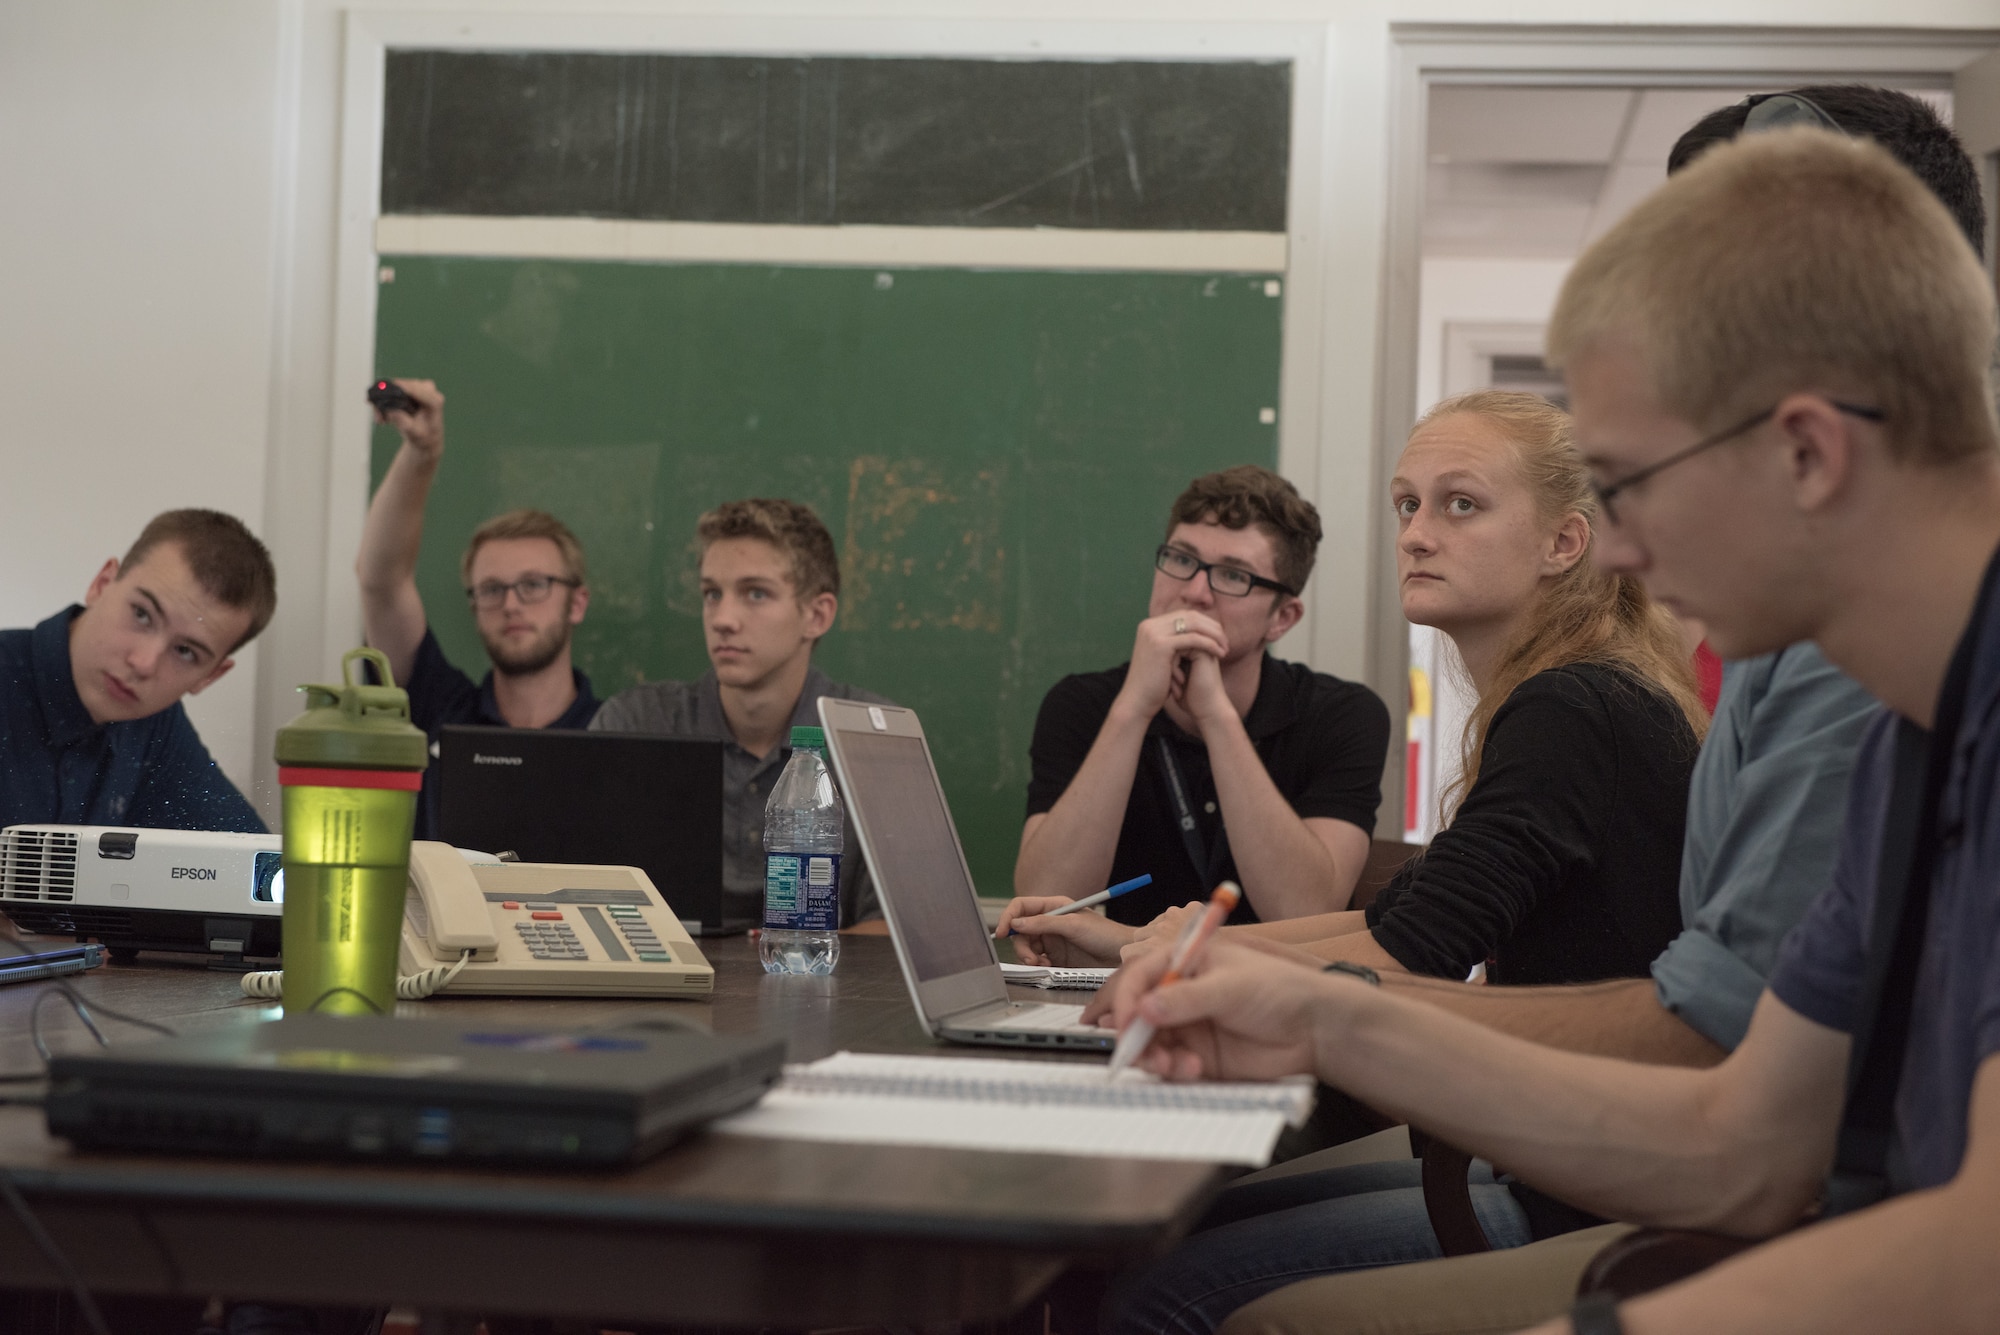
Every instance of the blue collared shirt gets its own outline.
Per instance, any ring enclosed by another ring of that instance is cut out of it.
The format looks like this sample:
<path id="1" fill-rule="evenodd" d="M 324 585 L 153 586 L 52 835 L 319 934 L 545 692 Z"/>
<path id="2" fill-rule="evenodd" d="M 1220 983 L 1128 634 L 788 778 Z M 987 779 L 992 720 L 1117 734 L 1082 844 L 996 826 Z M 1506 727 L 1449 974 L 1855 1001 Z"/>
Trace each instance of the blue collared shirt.
<path id="1" fill-rule="evenodd" d="M 1741 1042 L 1783 940 L 1830 881 L 1846 813 L 1846 795 L 1862 736 L 1881 708 L 1864 688 L 1829 663 L 1815 646 L 1802 642 L 1770 655 L 1728 664 L 1712 726 L 1693 772 L 1680 877 L 1680 899 L 1685 928 L 1651 966 L 1661 1005 L 1719 1046 L 1732 1050 Z"/>
<path id="2" fill-rule="evenodd" d="M 264 833 L 267 826 L 211 758 L 180 703 L 142 719 L 102 724 L 93 721 L 75 688 L 69 657 L 69 623 L 84 609 L 73 605 L 31 629 L 0 631 L 0 827 L 20 823 L 64 823 Z"/>

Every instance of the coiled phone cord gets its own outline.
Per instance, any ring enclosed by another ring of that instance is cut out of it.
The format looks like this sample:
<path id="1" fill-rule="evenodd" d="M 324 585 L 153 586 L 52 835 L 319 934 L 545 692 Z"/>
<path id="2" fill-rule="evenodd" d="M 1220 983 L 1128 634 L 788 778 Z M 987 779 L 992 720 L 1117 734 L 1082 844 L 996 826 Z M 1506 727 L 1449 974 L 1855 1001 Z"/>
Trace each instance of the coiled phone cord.
<path id="1" fill-rule="evenodd" d="M 451 964 L 435 966 L 397 979 L 395 990 L 398 1000 L 419 1000 L 428 998 L 446 987 L 473 958 L 474 951 L 466 950 L 459 960 Z M 280 999 L 283 994 L 283 970 L 271 970 L 246 973 L 239 981 L 244 996 L 256 999 Z"/>

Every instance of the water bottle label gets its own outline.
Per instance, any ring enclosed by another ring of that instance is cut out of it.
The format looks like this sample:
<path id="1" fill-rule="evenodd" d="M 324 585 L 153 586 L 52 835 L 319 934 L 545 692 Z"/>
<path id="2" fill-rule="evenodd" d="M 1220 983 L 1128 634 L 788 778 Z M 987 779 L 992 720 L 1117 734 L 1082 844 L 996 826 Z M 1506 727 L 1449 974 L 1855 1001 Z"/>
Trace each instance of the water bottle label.
<path id="1" fill-rule="evenodd" d="M 832 932 L 838 927 L 840 854 L 808 854 L 768 853 L 764 905 L 764 926 L 773 929 Z"/>

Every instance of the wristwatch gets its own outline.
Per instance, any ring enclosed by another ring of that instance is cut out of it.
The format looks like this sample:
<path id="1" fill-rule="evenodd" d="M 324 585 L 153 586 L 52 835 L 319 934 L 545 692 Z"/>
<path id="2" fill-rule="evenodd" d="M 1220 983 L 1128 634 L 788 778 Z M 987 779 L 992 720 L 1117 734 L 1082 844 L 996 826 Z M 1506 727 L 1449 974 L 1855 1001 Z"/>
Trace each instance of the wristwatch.
<path id="1" fill-rule="evenodd" d="M 1322 972 L 1336 972 L 1350 975 L 1360 979 L 1372 986 L 1380 987 L 1380 977 L 1377 971 L 1368 966 L 1354 962 L 1341 960 L 1331 962 L 1323 966 Z"/>
<path id="2" fill-rule="evenodd" d="M 1597 1291 L 1578 1298 L 1571 1309 L 1570 1318 L 1574 1335 L 1623 1335 L 1623 1327 L 1618 1315 L 1618 1298 L 1609 1292 Z"/>

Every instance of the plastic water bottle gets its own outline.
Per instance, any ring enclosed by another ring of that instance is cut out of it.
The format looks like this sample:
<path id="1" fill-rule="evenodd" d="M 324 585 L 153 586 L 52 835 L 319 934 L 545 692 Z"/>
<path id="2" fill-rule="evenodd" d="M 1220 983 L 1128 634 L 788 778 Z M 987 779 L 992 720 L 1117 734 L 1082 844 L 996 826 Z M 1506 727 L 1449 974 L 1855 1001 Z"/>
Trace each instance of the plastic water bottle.
<path id="1" fill-rule="evenodd" d="M 768 973 L 822 975 L 833 972 L 839 951 L 838 933 L 840 868 L 843 849 L 843 805 L 826 764 L 824 731 L 816 727 L 793 727 L 790 736 L 792 754 L 766 805 L 763 838 L 767 856 L 763 925 L 759 940 L 759 957 Z"/>

